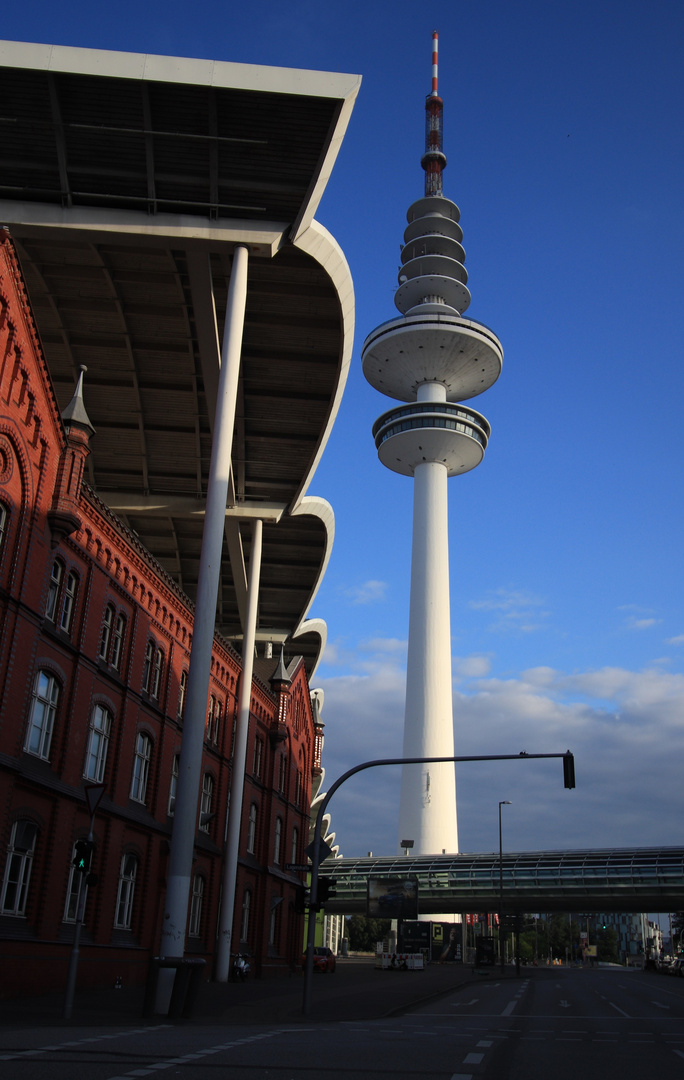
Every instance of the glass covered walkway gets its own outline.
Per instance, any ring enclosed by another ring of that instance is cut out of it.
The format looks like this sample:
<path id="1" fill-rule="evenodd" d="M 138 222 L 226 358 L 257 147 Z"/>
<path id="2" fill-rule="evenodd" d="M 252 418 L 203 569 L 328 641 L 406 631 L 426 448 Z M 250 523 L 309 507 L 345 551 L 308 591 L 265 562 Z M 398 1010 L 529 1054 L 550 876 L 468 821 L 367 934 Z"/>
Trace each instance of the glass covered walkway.
<path id="1" fill-rule="evenodd" d="M 502 863 L 503 907 L 506 912 L 559 911 L 668 911 L 684 909 L 684 847 L 504 853 Z M 430 856 L 412 856 L 329 860 L 320 866 L 320 878 L 329 880 L 337 893 L 325 905 L 326 913 L 366 913 L 368 880 L 371 876 L 389 879 L 388 892 L 409 875 L 418 878 L 419 914 L 482 912 L 500 910 L 500 861 L 498 853 Z"/>

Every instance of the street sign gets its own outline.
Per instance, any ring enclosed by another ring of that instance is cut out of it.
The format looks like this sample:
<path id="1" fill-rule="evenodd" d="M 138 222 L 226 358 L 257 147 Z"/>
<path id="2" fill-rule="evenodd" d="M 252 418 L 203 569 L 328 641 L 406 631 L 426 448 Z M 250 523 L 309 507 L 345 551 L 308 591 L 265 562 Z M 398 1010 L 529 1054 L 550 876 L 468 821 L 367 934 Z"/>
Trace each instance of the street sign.
<path id="1" fill-rule="evenodd" d="M 319 850 L 318 863 L 319 865 L 333 853 L 331 847 L 321 838 L 319 846 Z M 305 850 L 305 854 L 313 861 L 314 857 L 314 843 L 312 842 Z"/>
<path id="2" fill-rule="evenodd" d="M 308 872 L 311 868 L 310 864 L 289 863 L 285 865 L 285 869 L 289 871 L 300 872 Z"/>
<path id="3" fill-rule="evenodd" d="M 93 817 L 102 798 L 106 790 L 106 785 L 101 783 L 99 784 L 94 783 L 84 785 L 84 790 L 86 801 L 91 818 Z"/>

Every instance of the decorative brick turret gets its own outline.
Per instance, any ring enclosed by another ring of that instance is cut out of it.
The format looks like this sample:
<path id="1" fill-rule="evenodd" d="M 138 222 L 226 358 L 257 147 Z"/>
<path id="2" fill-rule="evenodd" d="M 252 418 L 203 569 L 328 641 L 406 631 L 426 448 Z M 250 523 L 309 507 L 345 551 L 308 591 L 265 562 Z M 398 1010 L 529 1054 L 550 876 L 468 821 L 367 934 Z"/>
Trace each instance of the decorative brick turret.
<path id="1" fill-rule="evenodd" d="M 270 740 L 273 746 L 287 739 L 287 727 L 288 711 L 292 681 L 285 666 L 283 649 L 281 647 L 281 654 L 277 668 L 269 680 L 275 692 L 278 696 L 278 702 L 277 713 L 269 733 Z"/>
<path id="2" fill-rule="evenodd" d="M 64 537 L 80 528 L 82 523 L 78 508 L 85 462 L 90 452 L 89 441 L 95 431 L 88 417 L 83 400 L 83 378 L 87 368 L 81 364 L 79 379 L 73 398 L 62 414 L 66 438 L 66 445 L 61 454 L 51 507 L 47 515 L 52 537 L 52 544 L 55 548 Z"/>

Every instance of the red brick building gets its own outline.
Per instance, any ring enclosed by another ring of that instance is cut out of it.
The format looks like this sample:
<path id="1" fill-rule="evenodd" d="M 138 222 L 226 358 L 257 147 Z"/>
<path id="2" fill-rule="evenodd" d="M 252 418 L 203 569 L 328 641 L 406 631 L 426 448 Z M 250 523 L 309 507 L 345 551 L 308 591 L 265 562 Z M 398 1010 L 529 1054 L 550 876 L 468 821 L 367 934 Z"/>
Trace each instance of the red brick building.
<path id="1" fill-rule="evenodd" d="M 72 865 L 75 842 L 87 835 L 90 823 L 83 784 L 104 783 L 105 792 L 94 819 L 95 851 L 92 868 L 100 880 L 87 891 L 78 985 L 128 984 L 144 980 L 148 962 L 158 948 L 193 621 L 191 602 L 137 539 L 81 480 L 92 433 L 78 392 L 62 419 L 43 356 L 11 237 L 0 232 L 0 915 L 1 995 L 63 988 L 74 930 L 79 873 Z M 233 940 L 254 954 L 257 975 L 285 971 L 301 956 L 303 916 L 295 911 L 299 878 L 284 867 L 304 860 L 312 777 L 320 766 L 321 730 L 315 726 L 304 661 L 293 655 L 284 669 L 277 658 L 256 660 L 252 691 Z M 217 636 L 214 644 L 186 948 L 212 962 L 217 931 L 223 843 L 229 800 L 240 659 L 230 644 Z"/>

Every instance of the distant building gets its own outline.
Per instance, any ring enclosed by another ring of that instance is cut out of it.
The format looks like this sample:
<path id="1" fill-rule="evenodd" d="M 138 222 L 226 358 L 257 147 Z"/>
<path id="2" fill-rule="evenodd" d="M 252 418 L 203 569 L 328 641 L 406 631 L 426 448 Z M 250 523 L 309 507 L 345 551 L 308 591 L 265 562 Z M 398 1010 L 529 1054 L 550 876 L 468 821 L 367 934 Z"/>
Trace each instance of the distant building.
<path id="1" fill-rule="evenodd" d="M 647 958 L 659 958 L 663 951 L 663 934 L 658 924 L 650 920 L 647 913 L 618 913 L 614 912 L 596 916 L 596 927 L 605 926 L 614 930 L 618 936 L 618 950 L 621 961 L 641 963 Z"/>
<path id="2" fill-rule="evenodd" d="M 104 794 L 94 820 L 95 850 L 92 867 L 100 881 L 88 887 L 78 985 L 141 983 L 159 941 L 193 624 L 193 608 L 185 595 L 134 535 L 81 480 L 94 433 L 82 400 L 82 380 L 62 419 L 35 328 L 13 243 L 7 230 L 0 232 L 0 861 L 0 947 L 3 995 L 53 990 L 64 986 L 82 874 L 73 866 L 76 842 L 88 834 L 90 819 L 84 800 L 84 784 L 104 784 Z M 308 837 L 312 777 L 319 774 L 323 727 L 315 722 L 304 661 L 294 655 L 287 666 L 277 657 L 256 660 L 251 701 L 233 945 L 253 952 L 257 974 L 284 972 L 301 957 L 303 920 L 295 905 L 302 876 L 287 870 L 287 864 L 302 862 Z M 213 649 L 187 939 L 189 951 L 212 960 L 216 940 L 224 833 L 231 785 L 234 727 L 241 662 L 233 646 L 216 635 Z"/>

